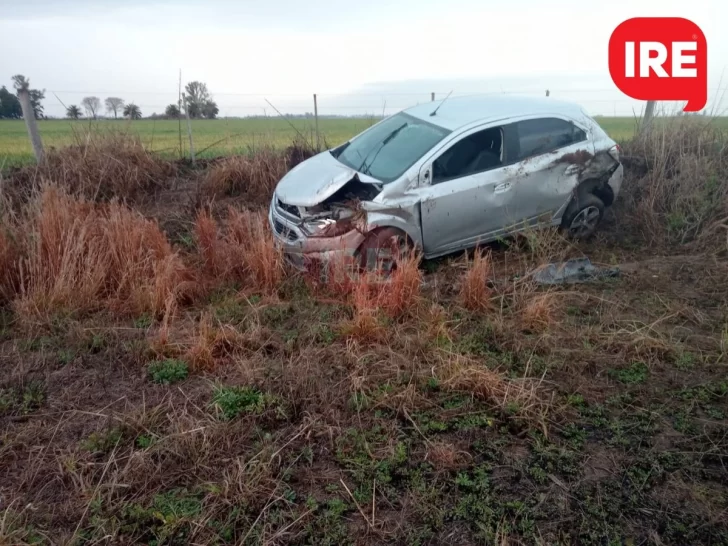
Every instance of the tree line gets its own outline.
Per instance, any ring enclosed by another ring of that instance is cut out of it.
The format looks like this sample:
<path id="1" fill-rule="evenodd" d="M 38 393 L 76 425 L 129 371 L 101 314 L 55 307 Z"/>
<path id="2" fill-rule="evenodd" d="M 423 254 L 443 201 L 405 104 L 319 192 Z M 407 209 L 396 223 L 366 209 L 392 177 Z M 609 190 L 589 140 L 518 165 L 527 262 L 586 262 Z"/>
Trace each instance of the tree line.
<path id="1" fill-rule="evenodd" d="M 20 102 L 16 93 L 10 92 L 4 84 L 0 89 L 0 119 L 22 119 L 23 115 Z M 43 106 L 41 101 L 45 98 L 45 90 L 29 89 L 30 101 L 34 115 L 36 119 L 42 119 L 44 116 Z M 12 76 L 13 86 L 16 91 L 26 85 L 27 79 L 21 75 Z"/>
<path id="2" fill-rule="evenodd" d="M 184 98 L 177 104 L 169 104 L 165 109 L 163 117 L 171 119 L 176 119 L 180 117 L 185 107 L 190 118 L 197 119 L 203 118 L 208 119 L 215 119 L 219 113 L 219 109 L 205 83 L 197 81 L 186 84 Z M 106 112 L 113 115 L 116 120 L 120 112 L 125 119 L 139 119 L 143 117 L 140 107 L 133 103 L 125 103 L 124 99 L 117 97 L 109 97 L 104 100 Z M 101 110 L 102 104 L 100 98 L 92 96 L 82 98 L 81 105 L 88 118 L 96 120 Z M 70 119 L 79 119 L 82 115 L 81 109 L 76 105 L 70 105 L 66 110 L 66 116 Z M 161 117 L 154 113 L 149 117 Z"/>
<path id="3" fill-rule="evenodd" d="M 167 106 L 163 115 L 159 116 L 155 113 L 149 117 L 163 117 L 176 120 L 186 112 L 192 119 L 215 119 L 219 113 L 219 109 L 205 83 L 197 81 L 192 81 L 185 86 L 185 93 L 177 104 L 172 103 Z M 123 118 L 137 120 L 143 117 L 141 108 L 133 102 L 128 103 L 121 97 L 108 97 L 104 99 L 103 104 L 100 98 L 95 96 L 87 96 L 81 100 L 80 105 L 72 104 L 66 107 L 66 115 L 68 119 L 78 120 L 84 116 L 88 119 L 97 119 L 102 113 L 102 105 L 108 115 L 117 120 L 120 114 Z M 19 119 L 23 117 L 21 106 L 17 94 L 10 91 L 3 85 L 0 89 L 0 119 Z M 45 118 L 42 102 L 45 98 L 45 90 L 29 89 L 31 105 L 36 119 Z M 18 75 L 13 77 L 14 87 L 17 93 L 19 82 L 26 82 L 24 76 Z"/>

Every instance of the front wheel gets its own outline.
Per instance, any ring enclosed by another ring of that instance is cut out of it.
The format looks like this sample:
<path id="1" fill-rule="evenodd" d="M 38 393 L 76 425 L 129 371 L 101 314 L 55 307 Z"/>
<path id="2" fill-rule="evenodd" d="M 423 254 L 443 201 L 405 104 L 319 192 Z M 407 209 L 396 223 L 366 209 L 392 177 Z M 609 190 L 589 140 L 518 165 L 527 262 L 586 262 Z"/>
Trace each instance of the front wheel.
<path id="1" fill-rule="evenodd" d="M 570 236 L 576 239 L 587 239 L 593 235 L 602 219 L 604 214 L 605 206 L 602 200 L 598 197 L 592 194 L 585 194 L 587 195 L 577 197 L 568 207 L 562 219 L 561 227 L 568 232 Z"/>
<path id="2" fill-rule="evenodd" d="M 377 230 L 370 233 L 362 244 L 358 252 L 358 261 L 361 268 L 366 271 L 378 271 L 386 275 L 390 274 L 397 269 L 397 264 L 408 257 L 412 251 L 413 245 L 408 236 L 399 229 L 390 227 Z"/>

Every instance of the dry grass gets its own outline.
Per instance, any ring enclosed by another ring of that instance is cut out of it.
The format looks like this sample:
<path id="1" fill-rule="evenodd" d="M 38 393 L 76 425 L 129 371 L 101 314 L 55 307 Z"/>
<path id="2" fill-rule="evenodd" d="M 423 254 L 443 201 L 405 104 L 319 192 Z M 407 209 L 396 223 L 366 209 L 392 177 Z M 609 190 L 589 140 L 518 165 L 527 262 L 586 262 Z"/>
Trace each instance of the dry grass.
<path id="1" fill-rule="evenodd" d="M 339 256 L 326 261 L 311 261 L 306 264 L 306 270 L 303 278 L 310 291 L 319 297 L 326 297 L 345 298 L 353 292 L 359 280 L 359 266 L 355 258 L 346 256 Z"/>
<path id="2" fill-rule="evenodd" d="M 440 441 L 428 442 L 427 449 L 426 459 L 430 462 L 438 469 L 448 471 L 456 470 L 465 466 L 472 460 L 472 456 L 467 452 L 458 449 L 452 443 Z"/>
<path id="3" fill-rule="evenodd" d="M 538 294 L 526 300 L 522 305 L 521 312 L 521 316 L 524 326 L 531 331 L 541 333 L 546 331 L 558 320 L 557 314 L 560 304 L 557 294 L 553 292 L 545 292 L 547 293 Z"/>
<path id="4" fill-rule="evenodd" d="M 20 257 L 20 251 L 18 243 L 15 239 L 16 231 L 7 224 L 0 229 L 0 301 L 10 301 L 19 288 L 19 272 L 17 266 L 18 261 Z"/>
<path id="5" fill-rule="evenodd" d="M 329 280 L 326 284 L 326 291 L 334 295 L 346 297 L 353 310 L 353 319 L 346 329 L 351 335 L 361 338 L 378 338 L 384 333 L 383 318 L 395 320 L 414 314 L 419 305 L 422 280 L 422 273 L 419 268 L 419 258 L 413 251 L 410 255 L 399 261 L 395 270 L 387 276 L 378 271 L 360 272 L 352 268 L 349 260 L 339 260 L 330 262 L 326 265 Z"/>
<path id="6" fill-rule="evenodd" d="M 517 415 L 528 419 L 541 420 L 549 409 L 539 391 L 540 381 L 526 378 L 520 379 L 510 379 L 500 373 L 483 366 L 481 361 L 457 354 L 443 353 L 438 356 L 437 362 L 433 369 L 434 374 L 444 388 L 458 392 L 474 395 L 500 409 L 506 415 Z"/>
<path id="7" fill-rule="evenodd" d="M 398 261 L 397 266 L 389 278 L 379 284 L 382 295 L 382 308 L 387 316 L 391 318 L 397 318 L 412 312 L 416 307 L 419 300 L 423 277 L 419 266 L 421 259 L 413 249 L 408 255 Z"/>
<path id="8" fill-rule="evenodd" d="M 268 293 L 276 293 L 284 274 L 284 263 L 281 251 L 275 244 L 265 212 L 244 210 L 240 211 L 230 208 L 224 227 L 225 231 L 224 240 L 229 250 L 231 261 L 230 266 L 233 271 L 245 272 L 249 280 L 256 289 Z"/>
<path id="9" fill-rule="evenodd" d="M 462 277 L 459 295 L 460 302 L 463 307 L 472 311 L 481 312 L 486 310 L 492 307 L 492 291 L 488 284 L 488 278 L 491 273 L 492 266 L 490 253 L 486 253 L 480 249 L 476 249 L 472 261 L 466 261 L 466 269 Z"/>
<path id="10" fill-rule="evenodd" d="M 218 232 L 219 228 L 217 223 L 212 217 L 208 209 L 201 209 L 198 214 L 195 221 L 194 232 L 197 249 L 201 259 L 203 270 L 208 274 L 216 276 L 224 272 L 226 268 L 224 251 L 221 247 L 220 237 Z"/>
<path id="11" fill-rule="evenodd" d="M 5 276 L 4 292 L 14 298 L 13 305 L 19 316 L 27 320 L 45 319 L 59 310 L 67 313 L 86 312 L 106 307 L 127 314 L 163 314 L 169 298 L 181 299 L 190 295 L 193 287 L 191 275 L 155 223 L 119 204 L 95 205 L 83 199 L 75 199 L 57 187 L 46 186 L 28 205 L 15 228 L 14 238 L 19 249 L 8 258 Z M 17 274 L 17 287 L 13 281 Z"/>
<path id="12" fill-rule="evenodd" d="M 214 327 L 212 317 L 208 312 L 201 317 L 196 338 L 192 346 L 187 353 L 187 359 L 196 370 L 214 369 L 216 353 L 219 347 L 221 335 L 218 329 Z"/>
<path id="13" fill-rule="evenodd" d="M 228 157 L 215 162 L 211 168 L 207 170 L 202 181 L 201 189 L 204 197 L 210 199 L 223 196 L 244 196 L 247 203 L 263 206 L 268 204 L 276 185 L 288 169 L 287 157 L 279 151 L 271 148 L 261 148 L 249 155 Z"/>
<path id="14" fill-rule="evenodd" d="M 28 197 L 27 191 L 38 188 L 47 180 L 74 195 L 79 195 L 91 200 L 109 200 L 116 197 L 125 200 L 134 200 L 154 189 L 164 187 L 169 180 L 177 174 L 177 168 L 173 163 L 163 160 L 146 150 L 137 135 L 119 131 L 96 131 L 90 130 L 75 134 L 75 144 L 60 150 L 52 150 L 48 153 L 46 163 L 37 167 L 26 167 L 11 178 L 13 192 L 23 193 Z"/>
<path id="15" fill-rule="evenodd" d="M 665 123 L 657 124 L 626 146 L 627 163 L 633 167 L 629 173 L 637 176 L 638 180 L 627 180 L 624 186 L 628 204 L 632 210 L 634 220 L 654 240 L 667 239 L 683 243 L 705 236 L 712 241 L 715 236 L 722 238 L 723 234 L 717 227 L 728 219 L 728 189 L 723 182 L 728 172 L 728 155 L 723 133 L 709 118 L 675 117 Z"/>
<path id="16" fill-rule="evenodd" d="M 195 224 L 195 238 L 202 265 L 212 283 L 217 284 L 221 281 L 230 280 L 241 283 L 245 289 L 272 294 L 276 293 L 282 281 L 285 270 L 283 257 L 280 249 L 276 246 L 265 214 L 248 210 L 239 210 L 229 207 L 221 228 L 206 210 L 198 214 Z"/>
<path id="17" fill-rule="evenodd" d="M 349 334 L 358 338 L 380 338 L 384 332 L 384 328 L 380 318 L 380 311 L 385 298 L 375 275 L 371 274 L 361 274 L 354 285 L 349 297 L 353 310 L 353 317 L 351 323 L 345 327 Z"/>

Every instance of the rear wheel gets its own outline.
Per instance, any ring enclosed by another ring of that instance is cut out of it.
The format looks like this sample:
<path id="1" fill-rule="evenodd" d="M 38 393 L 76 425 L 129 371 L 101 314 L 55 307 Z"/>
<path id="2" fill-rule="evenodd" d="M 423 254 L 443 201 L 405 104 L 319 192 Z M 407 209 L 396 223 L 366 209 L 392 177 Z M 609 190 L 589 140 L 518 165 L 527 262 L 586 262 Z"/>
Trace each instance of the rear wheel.
<path id="1" fill-rule="evenodd" d="M 603 201 L 594 194 L 589 193 L 578 197 L 569 205 L 562 219 L 561 227 L 568 232 L 570 236 L 576 239 L 586 239 L 592 236 L 596 230 L 603 217 L 605 208 Z"/>
<path id="2" fill-rule="evenodd" d="M 414 246 L 406 233 L 396 228 L 389 227 L 370 232 L 358 251 L 358 261 L 361 268 L 366 271 L 379 271 L 386 275 L 397 269 L 397 263 L 408 257 Z"/>

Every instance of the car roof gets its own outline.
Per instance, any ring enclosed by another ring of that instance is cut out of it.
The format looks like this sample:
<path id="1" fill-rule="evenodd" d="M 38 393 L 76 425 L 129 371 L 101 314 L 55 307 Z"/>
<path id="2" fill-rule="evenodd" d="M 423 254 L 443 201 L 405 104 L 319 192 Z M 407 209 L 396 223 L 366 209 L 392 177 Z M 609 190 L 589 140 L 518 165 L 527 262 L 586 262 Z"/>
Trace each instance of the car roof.
<path id="1" fill-rule="evenodd" d="M 538 115 L 562 115 L 574 118 L 583 118 L 586 114 L 578 104 L 546 98 L 542 98 L 501 94 L 501 95 L 451 97 L 446 99 L 419 104 L 403 111 L 408 114 L 450 130 L 455 130 L 475 122 L 519 116 Z M 435 116 L 429 115 L 440 105 Z"/>

